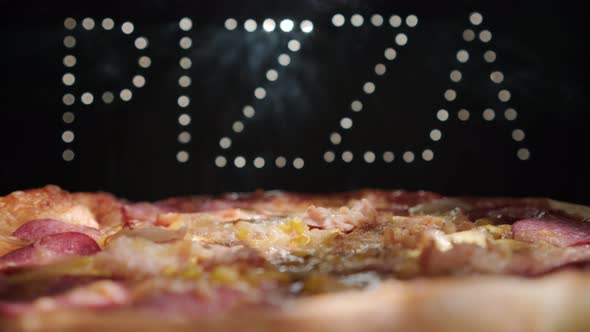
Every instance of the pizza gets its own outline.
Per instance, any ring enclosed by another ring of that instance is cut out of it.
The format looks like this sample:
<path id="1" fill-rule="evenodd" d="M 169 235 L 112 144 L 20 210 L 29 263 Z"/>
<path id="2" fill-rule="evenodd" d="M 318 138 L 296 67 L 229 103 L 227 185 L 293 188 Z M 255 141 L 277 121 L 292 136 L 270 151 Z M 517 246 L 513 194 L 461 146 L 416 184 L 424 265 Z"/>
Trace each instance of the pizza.
<path id="1" fill-rule="evenodd" d="M 171 198 L 155 202 L 131 202 L 106 193 L 69 193 L 55 186 L 15 192 L 0 198 L 0 331 L 400 331 L 590 331 L 590 208 L 542 198 L 501 198 L 449 197 L 430 192 L 366 190 L 327 194 L 307 194 L 276 191 Z"/>

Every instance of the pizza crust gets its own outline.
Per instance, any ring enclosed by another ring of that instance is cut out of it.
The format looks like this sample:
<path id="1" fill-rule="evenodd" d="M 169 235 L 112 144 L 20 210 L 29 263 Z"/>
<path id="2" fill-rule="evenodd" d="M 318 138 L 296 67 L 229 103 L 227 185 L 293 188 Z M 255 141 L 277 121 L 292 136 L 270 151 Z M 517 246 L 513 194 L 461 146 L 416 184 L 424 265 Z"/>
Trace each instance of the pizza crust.
<path id="1" fill-rule="evenodd" d="M 67 311 L 22 316 L 17 320 L 0 320 L 0 327 L 8 331 L 169 331 L 309 331 L 313 332 L 336 331 L 442 331 L 584 331 L 590 324 L 590 274 L 578 271 L 565 271 L 534 279 L 498 276 L 457 278 L 421 279 L 410 281 L 388 281 L 374 289 L 315 296 L 291 301 L 278 308 L 254 308 L 231 313 L 221 316 L 198 319 L 188 319 L 180 317 L 163 317 L 136 310 L 120 310 L 111 312 Z"/>
<path id="2" fill-rule="evenodd" d="M 555 200 L 549 200 L 549 204 L 552 209 L 561 210 L 569 214 L 582 219 L 586 220 L 590 220 L 590 207 L 582 205 L 569 203 Z"/>

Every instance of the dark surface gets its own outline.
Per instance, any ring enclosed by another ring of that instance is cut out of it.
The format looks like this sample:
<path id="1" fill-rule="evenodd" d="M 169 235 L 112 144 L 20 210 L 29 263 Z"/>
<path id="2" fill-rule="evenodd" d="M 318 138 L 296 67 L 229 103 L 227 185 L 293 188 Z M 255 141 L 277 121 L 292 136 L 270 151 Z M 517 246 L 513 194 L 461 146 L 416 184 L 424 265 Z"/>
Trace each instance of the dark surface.
<path id="1" fill-rule="evenodd" d="M 332 191 L 366 187 L 425 189 L 458 195 L 522 195 L 543 196 L 589 204 L 590 176 L 586 170 L 588 149 L 586 20 L 581 2 L 544 3 L 536 1 L 512 3 L 469 1 L 399 4 L 388 1 L 307 1 L 217 1 L 213 2 L 173 1 L 114 2 L 0 3 L 0 28 L 2 76 L 0 107 L 0 195 L 14 190 L 54 183 L 70 190 L 106 190 L 131 199 L 151 199 L 181 194 L 278 188 L 302 191 Z M 133 100 L 105 105 L 96 92 L 94 104 L 65 106 L 61 101 L 64 92 L 79 95 L 85 91 L 118 91 L 130 85 L 132 75 L 143 73 L 148 81 L 143 89 L 133 89 Z M 296 29 L 292 33 L 262 31 L 261 26 L 265 17 L 313 20 L 314 32 L 307 35 Z M 183 146 L 176 141 L 179 131 L 177 97 L 183 93 L 191 96 L 191 143 Z M 368 20 L 376 12 L 384 16 L 416 14 L 420 20 L 416 28 L 373 27 Z M 67 88 L 61 83 L 63 55 L 72 53 L 77 56 L 76 85 Z M 344 115 L 352 118 L 355 127 L 343 134 L 343 143 L 335 149 L 327 139 Z M 359 29 L 348 24 L 336 29 L 330 20 L 335 13 L 364 15 L 366 23 Z M 393 164 L 363 162 L 362 151 L 392 150 L 396 156 Z M 493 37 L 490 43 L 464 42 L 461 36 L 465 28 L 491 30 Z M 495 96 L 501 87 L 488 79 L 492 70 L 501 70 L 506 77 L 501 85 L 513 93 L 510 102 L 501 104 Z M 325 150 L 352 151 L 356 155 L 352 163 L 325 163 L 322 157 Z M 71 15 L 79 24 L 72 33 L 79 41 L 73 52 L 62 46 L 67 32 L 62 21 Z M 403 150 L 420 151 L 426 147 L 435 151 L 434 161 L 402 162 Z M 221 153 L 232 159 L 239 154 L 247 158 L 248 166 L 217 168 L 212 160 Z M 149 38 L 149 47 L 143 53 L 132 46 L 133 39 L 143 35 Z M 108 33 L 98 28 L 103 17 L 112 17 L 118 25 Z M 121 34 L 119 24 L 127 19 L 136 25 L 132 37 Z M 178 21 L 188 15 L 195 23 L 190 33 L 179 30 Z M 485 22 L 474 28 L 467 19 L 472 11 L 482 12 Z M 190 74 L 193 84 L 189 89 L 181 89 L 176 82 L 183 72 Z M 140 54 L 150 55 L 153 66 L 143 70 L 135 64 Z M 86 16 L 94 17 L 98 27 L 84 32 L 79 23 Z M 521 127 L 527 134 L 522 144 L 510 139 L 512 129 Z M 245 104 L 255 105 L 258 114 L 247 120 L 240 113 Z M 482 53 L 491 48 L 499 55 L 493 65 L 483 62 Z M 410 39 L 406 47 L 395 46 L 395 33 L 404 31 Z M 465 123 L 458 121 L 455 113 L 462 107 L 471 110 L 471 119 Z M 447 88 L 455 88 L 460 96 L 451 104 L 441 96 Z M 518 110 L 517 121 L 505 121 L 502 111 L 509 106 Z M 219 138 L 226 135 L 232 137 L 233 145 L 226 153 L 219 148 Z M 378 88 L 370 97 L 362 93 L 362 84 L 371 79 Z M 394 45 L 398 56 L 392 63 L 383 58 L 384 48 Z M 269 94 L 263 101 L 255 101 L 252 91 L 261 84 Z M 517 160 L 515 151 L 522 146 L 531 150 L 530 161 Z M 451 118 L 442 124 L 434 116 L 440 107 L 450 110 Z M 250 34 L 242 28 L 246 18 L 256 19 L 259 28 Z M 178 48 L 178 41 L 184 34 L 194 39 L 189 51 Z M 489 106 L 497 111 L 495 120 L 486 123 L 480 113 Z M 228 32 L 222 25 L 228 16 L 238 19 L 238 29 Z M 190 152 L 190 162 L 178 164 L 175 153 L 182 148 Z M 349 112 L 350 101 L 359 98 L 365 103 L 361 113 Z M 77 137 L 72 144 L 62 143 L 61 132 L 73 129 Z M 291 65 L 282 68 L 275 61 L 280 53 L 291 54 Z M 75 112 L 76 120 L 71 126 L 63 123 L 60 116 L 67 110 Z M 458 49 L 470 51 L 470 61 L 462 65 L 455 58 Z M 433 127 L 443 131 L 443 140 L 433 143 L 427 136 Z M 303 45 L 299 52 L 289 52 L 285 44 L 294 37 Z M 193 66 L 184 72 L 177 61 L 186 54 L 192 58 Z M 70 146 L 77 154 L 73 162 L 62 161 L 62 151 Z M 386 76 L 377 77 L 372 69 L 378 61 L 387 65 Z M 279 70 L 279 80 L 269 83 L 264 76 L 270 67 Z M 448 76 L 452 69 L 462 70 L 463 81 L 452 84 Z M 289 158 L 288 166 L 279 170 L 272 161 L 281 154 Z M 242 120 L 247 128 L 240 134 L 231 133 L 231 123 Z M 304 157 L 306 166 L 299 171 L 290 166 L 294 157 Z M 255 156 L 266 157 L 266 166 L 258 170 L 251 165 Z"/>

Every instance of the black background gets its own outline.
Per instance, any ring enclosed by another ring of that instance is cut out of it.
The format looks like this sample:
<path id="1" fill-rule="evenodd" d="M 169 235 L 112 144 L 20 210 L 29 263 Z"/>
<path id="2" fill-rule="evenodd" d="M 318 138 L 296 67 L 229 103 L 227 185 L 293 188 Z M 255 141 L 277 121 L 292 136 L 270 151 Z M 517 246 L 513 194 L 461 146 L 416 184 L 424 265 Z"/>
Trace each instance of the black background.
<path id="1" fill-rule="evenodd" d="M 226 1 L 58 2 L 3 2 L 0 6 L 0 63 L 2 67 L 0 111 L 0 194 L 53 182 L 69 190 L 106 190 L 131 199 L 154 199 L 166 196 L 196 193 L 253 190 L 257 188 L 323 192 L 367 187 L 425 189 L 456 195 L 484 195 L 543 196 L 589 204 L 590 177 L 587 172 L 588 138 L 586 23 L 582 2 L 511 2 L 451 1 L 398 3 L 390 1 L 269 1 Z M 313 20 L 315 30 L 309 35 L 300 31 L 267 33 L 260 28 L 264 17 L 276 19 Z M 131 76 L 140 73 L 148 79 L 145 88 L 133 89 L 133 100 L 105 105 L 97 92 L 131 87 Z M 180 94 L 189 94 L 192 142 L 183 146 L 177 142 L 179 108 L 175 102 Z M 384 16 L 416 14 L 420 20 L 416 28 L 373 27 L 368 20 L 375 12 Z M 230 135 L 234 142 L 226 157 L 245 156 L 249 164 L 243 168 L 217 168 L 212 160 L 222 152 L 218 145 L 220 137 Z M 344 115 L 354 120 L 354 127 L 343 135 L 343 143 L 335 149 L 327 138 Z M 60 79 L 67 70 L 61 62 L 64 55 L 74 53 L 79 63 L 71 70 L 78 78 L 74 87 L 65 87 Z M 66 92 L 79 96 L 84 91 L 96 91 L 94 104 L 66 106 L 60 101 Z M 492 31 L 491 43 L 465 42 L 461 36 L 464 28 Z M 505 76 L 502 86 L 513 94 L 508 104 L 497 101 L 499 86 L 488 79 L 492 70 L 501 70 Z M 353 163 L 324 163 L 322 155 L 327 150 L 355 152 Z M 138 35 L 149 38 L 149 47 L 141 53 L 131 44 Z M 472 11 L 483 13 L 483 25 L 473 28 L 467 19 Z M 185 16 L 193 19 L 194 29 L 185 33 L 178 28 L 178 21 Z M 115 19 L 116 29 L 107 33 L 99 27 L 104 16 Z M 245 119 L 240 112 L 245 104 L 253 104 L 258 112 L 253 119 Z M 378 162 L 369 165 L 362 160 L 362 151 L 378 151 Z M 366 23 L 359 29 L 347 22 L 353 13 L 363 14 Z M 77 47 L 70 51 L 63 46 L 63 37 L 70 33 L 78 39 Z M 252 91 L 262 84 L 269 93 L 264 101 L 255 101 Z M 450 87 L 457 90 L 459 97 L 453 104 L 445 101 L 442 93 Z M 360 97 L 365 106 L 361 113 L 350 113 L 349 102 Z M 335 28 L 330 19 L 338 12 L 348 18 L 345 27 Z M 151 57 L 152 67 L 143 70 L 135 64 L 142 53 Z M 93 17 L 98 27 L 86 32 L 79 25 L 84 17 Z M 530 161 L 517 160 L 515 151 L 522 146 L 532 151 Z M 514 128 L 524 129 L 527 138 L 520 144 L 509 137 Z M 194 40 L 191 50 L 180 50 L 178 40 L 186 34 Z M 519 112 L 516 122 L 504 120 L 503 110 L 512 106 Z M 370 97 L 362 93 L 362 84 L 371 79 L 378 88 Z M 179 88 L 177 80 L 183 73 L 193 77 L 190 89 Z M 65 17 L 75 17 L 79 26 L 71 33 L 62 26 Z M 442 124 L 434 116 L 440 107 L 450 110 L 451 118 Z M 130 37 L 119 32 L 121 23 L 128 20 L 136 25 Z M 287 52 L 293 61 L 286 68 L 276 64 L 276 56 Z M 249 17 L 259 22 L 256 32 L 244 32 L 243 23 Z M 484 63 L 481 55 L 490 48 L 499 56 L 493 64 Z M 241 134 L 231 134 L 231 123 L 242 119 L 247 127 Z M 73 129 L 77 137 L 72 144 L 62 143 L 61 132 Z M 407 46 L 396 46 L 393 39 L 398 31 L 409 35 Z M 397 49 L 397 58 L 391 62 L 384 59 L 383 50 L 390 45 Z M 480 114 L 487 106 L 496 110 L 496 119 L 487 123 Z M 387 75 L 377 78 L 372 69 L 378 61 L 387 65 Z M 464 124 L 455 115 L 461 107 L 471 110 L 471 119 Z M 432 143 L 427 136 L 433 127 L 443 131 L 442 141 Z M 177 65 L 182 56 L 190 56 L 194 66 L 187 72 Z M 462 65 L 455 58 L 459 48 L 470 52 L 470 61 Z M 238 20 L 239 28 L 228 32 L 222 25 L 229 16 Z M 424 147 L 434 150 L 435 158 L 427 163 L 418 156 Z M 64 111 L 74 111 L 77 120 L 70 126 L 61 122 Z M 280 71 L 277 82 L 265 81 L 265 72 L 272 67 Z M 274 166 L 273 159 L 280 155 L 287 157 L 290 163 L 283 170 Z M 287 42 L 294 38 L 302 41 L 300 52 L 288 52 Z M 392 150 L 396 157 L 391 165 L 379 159 L 383 150 Z M 73 162 L 62 161 L 62 151 L 69 147 L 77 154 Z M 177 163 L 176 152 L 183 149 L 190 153 L 189 163 Z M 411 163 L 401 161 L 404 150 L 415 151 L 418 159 Z M 463 80 L 452 84 L 448 74 L 454 69 L 462 70 Z M 255 156 L 266 157 L 266 167 L 257 170 L 251 163 Z M 306 159 L 301 171 L 290 166 L 294 156 Z"/>

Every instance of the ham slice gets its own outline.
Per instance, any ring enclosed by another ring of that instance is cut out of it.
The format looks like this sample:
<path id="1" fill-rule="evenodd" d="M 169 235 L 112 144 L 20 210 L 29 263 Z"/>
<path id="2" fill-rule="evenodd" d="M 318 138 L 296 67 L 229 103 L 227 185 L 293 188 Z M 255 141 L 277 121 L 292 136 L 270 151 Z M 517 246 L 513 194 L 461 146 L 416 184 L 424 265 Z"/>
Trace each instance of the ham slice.
<path id="1" fill-rule="evenodd" d="M 10 270 L 28 266 L 47 264 L 61 257 L 77 255 L 79 256 L 92 255 L 101 250 L 98 244 L 90 237 L 84 234 L 75 232 L 65 232 L 62 233 L 47 235 L 30 245 L 13 251 L 1 257 L 0 258 L 0 271 Z"/>
<path id="2" fill-rule="evenodd" d="M 88 226 L 72 224 L 52 219 L 40 219 L 36 220 L 33 220 L 26 223 L 19 227 L 12 235 L 13 236 L 24 240 L 33 241 L 38 240 L 49 235 L 70 232 L 74 232 L 86 234 L 96 240 L 100 237 L 100 232 L 96 229 Z"/>
<path id="3" fill-rule="evenodd" d="M 563 219 L 553 219 L 549 220 L 539 219 L 525 219 L 517 221 L 513 225 L 513 229 L 514 239 L 526 242 L 533 242 L 544 241 L 559 247 L 580 246 L 578 245 L 590 244 L 590 223 L 586 222 Z"/>
<path id="4" fill-rule="evenodd" d="M 374 225 L 378 223 L 377 218 L 377 212 L 369 200 L 363 198 L 362 200 L 354 202 L 351 207 L 342 207 L 338 209 L 332 209 L 312 206 L 308 208 L 304 217 L 304 222 L 310 226 L 323 229 L 334 228 L 347 232 L 364 225 Z"/>

